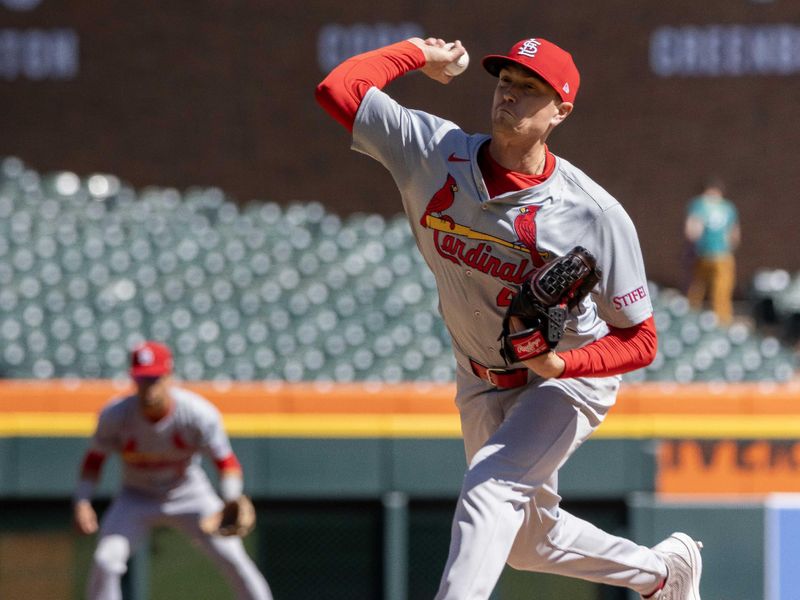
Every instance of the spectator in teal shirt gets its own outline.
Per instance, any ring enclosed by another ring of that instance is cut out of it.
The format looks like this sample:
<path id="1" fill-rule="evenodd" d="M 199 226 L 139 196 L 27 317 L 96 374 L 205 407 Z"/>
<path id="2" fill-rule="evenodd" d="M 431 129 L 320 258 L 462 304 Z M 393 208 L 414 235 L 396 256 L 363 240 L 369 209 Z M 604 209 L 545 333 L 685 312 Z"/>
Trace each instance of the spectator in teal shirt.
<path id="1" fill-rule="evenodd" d="M 722 324 L 729 324 L 733 317 L 733 306 L 732 301 L 735 282 L 735 264 L 734 253 L 740 241 L 740 231 L 738 213 L 733 203 L 724 197 L 724 184 L 716 179 L 708 182 L 701 194 L 690 201 L 685 226 L 685 236 L 692 245 L 694 252 L 694 262 L 691 281 L 687 295 L 692 307 L 699 310 L 708 293 L 712 309 Z"/>

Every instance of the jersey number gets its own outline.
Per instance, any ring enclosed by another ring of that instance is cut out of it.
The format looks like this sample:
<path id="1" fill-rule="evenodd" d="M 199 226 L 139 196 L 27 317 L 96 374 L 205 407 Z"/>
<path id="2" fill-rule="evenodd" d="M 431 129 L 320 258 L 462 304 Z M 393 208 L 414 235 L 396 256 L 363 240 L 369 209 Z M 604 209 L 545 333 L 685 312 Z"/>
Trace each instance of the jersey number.
<path id="1" fill-rule="evenodd" d="M 497 294 L 496 302 L 498 307 L 506 307 L 510 306 L 512 300 L 516 294 L 516 292 L 510 289 L 503 287 L 501 291 Z"/>

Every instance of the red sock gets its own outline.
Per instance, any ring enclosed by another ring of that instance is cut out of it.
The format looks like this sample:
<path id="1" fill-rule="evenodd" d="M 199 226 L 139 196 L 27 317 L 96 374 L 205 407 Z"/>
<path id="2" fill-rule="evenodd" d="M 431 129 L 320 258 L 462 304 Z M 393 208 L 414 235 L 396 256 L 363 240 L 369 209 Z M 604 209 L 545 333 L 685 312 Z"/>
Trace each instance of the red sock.
<path id="1" fill-rule="evenodd" d="M 652 597 L 665 586 L 665 585 L 667 578 L 665 577 L 654 591 L 647 595 L 644 595 L 643 598 L 650 598 Z"/>

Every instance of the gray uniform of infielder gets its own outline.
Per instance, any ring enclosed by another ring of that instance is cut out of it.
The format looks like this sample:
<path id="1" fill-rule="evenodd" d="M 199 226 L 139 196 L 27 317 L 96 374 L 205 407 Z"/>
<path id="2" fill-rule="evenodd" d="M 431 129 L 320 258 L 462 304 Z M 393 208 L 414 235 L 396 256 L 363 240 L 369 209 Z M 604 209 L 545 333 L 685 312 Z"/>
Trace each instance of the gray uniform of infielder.
<path id="1" fill-rule="evenodd" d="M 607 533 L 559 508 L 558 470 L 602 422 L 615 399 L 621 377 L 542 378 L 530 371 L 521 385 L 494 386 L 493 374 L 524 364 L 504 365 L 498 340 L 504 313 L 515 287 L 548 258 L 565 254 L 579 244 L 595 255 L 604 275 L 592 293 L 571 314 L 558 351 L 581 347 L 608 334 L 610 325 L 625 329 L 641 323 L 653 314 L 636 229 L 620 204 L 579 169 L 558 156 L 552 174 L 540 185 L 489 197 L 478 161 L 480 149 L 489 136 L 467 134 L 452 122 L 423 112 L 405 108 L 374 86 L 361 99 L 352 126 L 352 148 L 374 158 L 392 172 L 419 249 L 436 278 L 442 316 L 450 334 L 457 364 L 457 398 L 468 464 L 454 518 L 449 555 L 436 599 L 441 600 L 475 600 L 488 598 L 506 562 L 515 568 L 560 574 L 630 588 L 647 595 L 664 582 L 669 567 L 671 589 L 686 589 L 674 598 L 698 598 L 699 556 L 694 542 L 684 534 L 674 534 L 653 550 Z M 347 126 L 348 96 L 337 89 L 329 94 L 321 83 L 318 97 L 329 112 Z M 518 44 L 520 54 L 540 44 L 538 39 Z M 329 78 L 334 82 L 353 67 L 351 62 Z M 331 102 L 333 92 L 345 99 L 340 106 Z"/>
<path id="2" fill-rule="evenodd" d="M 103 516 L 88 586 L 88 598 L 100 600 L 121 599 L 120 580 L 131 554 L 154 525 L 166 525 L 182 531 L 214 561 L 232 585 L 239 599 L 271 600 L 272 596 L 264 578 L 248 555 L 240 537 L 219 537 L 202 533 L 198 519 L 220 510 L 223 504 L 200 465 L 200 452 L 217 462 L 232 456 L 231 446 L 216 408 L 199 395 L 177 387 L 170 387 L 173 407 L 168 415 L 153 424 L 142 414 L 137 397 L 133 395 L 112 402 L 101 412 L 89 452 L 101 455 L 120 453 L 123 465 L 122 489 Z"/>

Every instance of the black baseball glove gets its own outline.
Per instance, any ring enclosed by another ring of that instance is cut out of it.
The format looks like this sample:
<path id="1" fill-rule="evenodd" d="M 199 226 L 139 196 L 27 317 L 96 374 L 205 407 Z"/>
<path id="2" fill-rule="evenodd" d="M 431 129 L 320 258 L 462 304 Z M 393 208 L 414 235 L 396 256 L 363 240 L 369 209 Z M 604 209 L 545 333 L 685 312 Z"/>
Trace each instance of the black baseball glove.
<path id="1" fill-rule="evenodd" d="M 502 354 L 507 364 L 526 360 L 548 352 L 557 345 L 563 335 L 568 312 L 583 300 L 600 279 L 602 271 L 597 267 L 595 257 L 583 247 L 576 246 L 564 256 L 555 258 L 543 266 L 521 285 L 508 308 L 503 321 L 503 330 L 499 338 L 502 342 Z M 522 330 L 511 333 L 511 321 L 516 316 L 524 326 Z"/>

